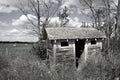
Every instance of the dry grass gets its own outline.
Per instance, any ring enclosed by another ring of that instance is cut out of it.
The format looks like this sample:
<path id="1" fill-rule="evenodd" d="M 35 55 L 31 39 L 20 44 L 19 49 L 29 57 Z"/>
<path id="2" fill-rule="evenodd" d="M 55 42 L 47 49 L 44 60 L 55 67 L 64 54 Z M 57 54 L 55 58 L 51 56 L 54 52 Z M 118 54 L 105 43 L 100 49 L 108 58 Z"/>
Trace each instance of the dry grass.
<path id="1" fill-rule="evenodd" d="M 15 46 L 14 46 L 11 44 L 0 44 L 0 62 L 3 62 L 1 63 L 0 64 L 1 66 L 2 64 L 2 67 L 0 71 L 0 80 L 74 80 L 76 79 L 74 72 L 76 70 L 72 70 L 72 67 L 71 69 L 67 67 L 66 68 L 62 66 L 59 66 L 52 68 L 54 69 L 49 69 L 46 64 L 45 61 L 41 61 L 38 56 L 39 55 L 33 54 L 32 47 L 32 45 L 28 44 L 30 45 L 19 44 Z M 58 67 L 59 67 L 59 71 L 58 72 Z M 72 75 L 73 73 L 74 75 Z"/>
<path id="2" fill-rule="evenodd" d="M 38 56 L 39 55 L 33 54 L 32 47 L 32 45 L 27 45 L 21 44 L 14 46 L 11 44 L 0 44 L 0 80 L 113 80 L 117 77 L 120 77 L 120 58 L 119 60 L 120 54 L 119 56 L 118 52 L 111 51 L 107 56 L 108 60 L 106 60 L 104 56 L 99 53 L 98 53 L 99 55 L 90 57 L 92 58 L 87 62 L 86 63 L 81 70 L 77 71 L 73 68 L 69 66 L 62 65 L 58 66 L 55 66 L 51 69 L 50 70 L 45 62 L 46 61 L 41 61 Z"/>
<path id="3" fill-rule="evenodd" d="M 0 73 L 1 77 L 0 75 L 0 80 L 9 80 L 7 79 L 12 80 L 37 80 L 41 79 L 42 80 L 46 80 L 47 76 L 44 77 L 44 75 L 48 75 L 48 73 L 46 73 L 50 70 L 47 70 L 47 68 L 44 63 L 41 62 L 37 55 L 32 54 L 31 50 L 32 46 L 31 44 L 27 45 L 21 44 L 17 44 L 19 45 L 14 46 L 11 44 L 0 44 L 0 60 L 1 64 L 0 62 L 1 68 Z"/>

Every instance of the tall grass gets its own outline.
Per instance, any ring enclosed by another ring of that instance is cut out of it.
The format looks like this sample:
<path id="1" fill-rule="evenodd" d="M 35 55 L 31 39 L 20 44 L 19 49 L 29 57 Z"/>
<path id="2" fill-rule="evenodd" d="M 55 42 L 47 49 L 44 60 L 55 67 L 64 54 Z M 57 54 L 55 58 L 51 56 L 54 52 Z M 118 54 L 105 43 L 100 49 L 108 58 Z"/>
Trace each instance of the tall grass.
<path id="1" fill-rule="evenodd" d="M 119 50 L 116 52 L 112 50 L 106 55 L 108 56 L 102 55 L 106 53 L 103 52 L 103 53 L 98 52 L 97 55 L 94 55 L 90 57 L 84 65 L 77 70 L 76 68 L 66 65 L 58 65 L 54 66 L 51 68 L 48 67 L 46 62 L 39 59 L 38 55 L 33 53 L 32 45 L 26 45 L 28 46 L 22 45 L 18 46 L 20 45 L 13 46 L 8 44 L 4 45 L 1 45 L 0 43 L 0 80 L 113 80 L 116 78 L 120 77 L 120 54 L 118 54 Z"/>
<path id="2" fill-rule="evenodd" d="M 15 47 L 11 45 L 4 45 L 4 49 L 1 44 L 0 48 L 1 50 L 0 57 L 0 65 L 3 65 L 0 68 L 1 68 L 0 73 L 0 80 L 75 80 L 76 78 L 76 74 L 74 74 L 75 70 L 76 69 L 71 68 L 68 66 L 64 67 L 66 66 L 61 66 L 61 65 L 53 67 L 52 69 L 47 66 L 48 64 L 44 61 L 43 61 L 40 59 L 39 59 L 38 55 L 34 54 L 32 50 L 33 50 L 31 45 L 29 46 L 24 46 L 18 45 Z"/>

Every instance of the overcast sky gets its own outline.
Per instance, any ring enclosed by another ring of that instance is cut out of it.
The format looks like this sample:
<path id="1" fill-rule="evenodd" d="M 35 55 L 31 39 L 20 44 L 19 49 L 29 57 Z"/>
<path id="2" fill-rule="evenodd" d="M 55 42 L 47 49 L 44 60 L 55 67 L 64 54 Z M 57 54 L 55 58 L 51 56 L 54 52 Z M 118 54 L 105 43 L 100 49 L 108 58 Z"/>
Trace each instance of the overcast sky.
<path id="1" fill-rule="evenodd" d="M 23 15 L 21 11 L 20 11 L 15 7 L 13 6 L 18 4 L 17 0 L 0 0 L 0 41 L 36 41 L 37 39 L 38 38 L 28 33 L 30 31 L 23 26 L 23 25 L 27 23 L 24 23 L 27 21 L 26 17 Z M 84 16 L 86 15 L 81 14 L 80 5 L 78 0 L 65 0 L 62 4 L 61 8 L 62 7 L 67 6 L 69 8 L 70 12 L 70 20 L 69 24 L 72 26 L 79 27 L 81 24 L 81 22 L 85 22 L 85 21 L 89 22 L 91 20 L 87 17 Z M 53 17 L 53 20 L 52 18 L 51 23 L 57 22 L 58 20 L 58 18 L 57 17 Z M 12 6 L 4 6 L 4 4 L 7 4 Z M 89 11 L 88 10 L 84 11 L 84 12 L 88 13 Z M 34 15 L 30 15 L 30 14 L 28 15 L 32 17 Z M 28 0 L 23 0 L 23 2 L 27 1 Z"/>

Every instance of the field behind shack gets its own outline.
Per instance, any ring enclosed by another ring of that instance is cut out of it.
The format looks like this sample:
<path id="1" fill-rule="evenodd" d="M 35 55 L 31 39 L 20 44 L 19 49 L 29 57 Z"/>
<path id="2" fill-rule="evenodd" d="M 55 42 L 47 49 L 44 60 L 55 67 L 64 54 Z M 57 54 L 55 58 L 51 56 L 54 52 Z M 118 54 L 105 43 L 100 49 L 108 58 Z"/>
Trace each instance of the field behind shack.
<path id="1" fill-rule="evenodd" d="M 44 80 L 48 80 L 44 77 L 45 78 L 41 77 L 45 74 L 45 71 L 43 70 L 47 70 L 42 68 L 45 68 L 45 64 L 43 63 L 41 63 L 40 58 L 39 60 L 38 55 L 33 54 L 33 48 L 32 50 L 33 44 L 17 43 L 18 44 L 12 43 L 0 43 L 0 80 L 40 80 L 38 79 Z"/>
<path id="2" fill-rule="evenodd" d="M 33 57 L 33 55 L 31 55 L 31 50 L 32 50 L 32 44 L 17 43 L 15 44 L 15 43 L 0 43 L 0 55 L 5 56 L 11 64 L 14 61 L 19 58 L 19 59 L 22 59 L 22 60 L 33 60 L 34 58 L 32 58 Z M 31 57 L 32 56 L 32 57 Z"/>

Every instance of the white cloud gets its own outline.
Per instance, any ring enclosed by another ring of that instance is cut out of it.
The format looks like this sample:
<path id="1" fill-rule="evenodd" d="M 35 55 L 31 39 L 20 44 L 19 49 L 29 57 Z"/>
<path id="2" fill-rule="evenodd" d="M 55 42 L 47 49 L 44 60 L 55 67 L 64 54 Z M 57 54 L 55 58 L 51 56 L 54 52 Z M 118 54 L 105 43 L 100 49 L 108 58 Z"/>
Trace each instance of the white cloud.
<path id="1" fill-rule="evenodd" d="M 20 32 L 16 29 L 12 29 L 12 30 L 8 32 L 10 33 L 15 33 Z"/>
<path id="2" fill-rule="evenodd" d="M 74 17 L 74 20 L 77 22 L 79 22 L 79 18 L 78 17 Z"/>
<path id="3" fill-rule="evenodd" d="M 75 27 L 79 27 L 83 24 L 78 20 L 80 19 L 76 17 L 74 18 L 69 18 L 69 22 L 68 26 Z"/>
<path id="4" fill-rule="evenodd" d="M 20 18 L 15 20 L 13 20 L 12 25 L 15 26 L 20 26 L 24 25 L 29 24 L 27 19 L 25 15 L 21 15 L 23 16 L 20 16 Z M 80 22 L 78 17 L 73 17 L 75 18 L 69 18 L 70 21 L 69 21 L 68 25 L 73 26 L 77 26 L 77 27 L 81 25 L 81 22 Z M 61 22 L 60 23 L 59 17 L 55 17 L 51 18 L 51 19 L 49 23 L 50 26 L 54 26 L 58 25 L 59 26 Z M 35 22 L 33 19 L 33 18 L 36 19 L 36 17 L 32 15 L 28 14 L 28 17 Z M 40 19 L 44 20 L 44 16 L 43 18 Z"/>
<path id="5" fill-rule="evenodd" d="M 73 18 L 68 18 L 69 20 L 68 24 L 66 26 L 76 27 L 80 27 L 82 24 L 79 20 L 79 18 L 77 17 Z M 51 19 L 50 24 L 51 25 L 55 26 L 56 27 L 61 26 L 60 25 L 60 23 L 61 23 L 58 17 L 55 17 Z M 58 26 L 56 26 L 56 25 L 57 25 Z"/>
<path id="6" fill-rule="evenodd" d="M 60 7 L 68 6 L 66 7 L 70 7 L 70 5 L 74 5 L 78 6 L 79 2 L 79 0 L 63 0 L 62 6 Z"/>
<path id="7" fill-rule="evenodd" d="M 29 24 L 30 24 L 30 23 L 25 15 L 23 15 L 18 18 L 20 19 L 13 20 L 12 23 L 13 26 L 22 26 L 26 24 L 26 25 Z M 34 22 L 35 22 L 36 17 L 34 15 L 28 14 L 28 16 L 27 14 L 28 18 Z"/>
<path id="8" fill-rule="evenodd" d="M 0 41 L 26 41 L 30 42 L 33 41 L 37 41 L 37 37 L 36 37 L 27 33 L 29 33 L 29 30 L 21 29 L 22 30 L 15 29 L 10 30 L 4 31 L 0 30 L 0 38 L 1 36 Z"/>
<path id="9" fill-rule="evenodd" d="M 20 16 L 20 18 L 15 20 L 13 20 L 12 25 L 15 26 L 19 26 L 24 24 L 28 21 L 25 15 L 21 15 L 23 16 Z"/>
<path id="10" fill-rule="evenodd" d="M 55 17 L 51 18 L 51 19 L 49 23 L 50 26 L 59 26 L 60 24 L 59 18 L 58 17 Z"/>
<path id="11" fill-rule="evenodd" d="M 71 4 L 69 2 L 65 2 L 61 7 L 62 8 L 66 7 L 65 6 L 69 8 Z"/>
<path id="12" fill-rule="evenodd" d="M 21 26 L 31 24 L 28 20 L 26 16 L 24 15 L 23 15 L 18 18 L 20 19 L 13 20 L 12 23 L 13 26 Z M 29 14 L 27 15 L 30 20 L 34 23 L 36 24 L 36 20 L 37 20 L 36 16 Z M 50 24 L 60 23 L 59 22 L 59 21 L 58 17 L 53 17 L 52 19 L 51 17 Z M 43 17 L 41 17 L 41 19 L 44 23 L 45 18 Z"/>

